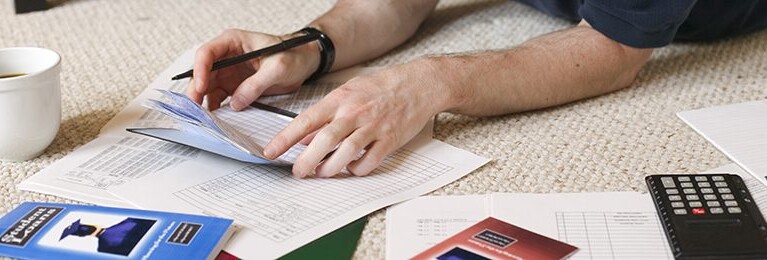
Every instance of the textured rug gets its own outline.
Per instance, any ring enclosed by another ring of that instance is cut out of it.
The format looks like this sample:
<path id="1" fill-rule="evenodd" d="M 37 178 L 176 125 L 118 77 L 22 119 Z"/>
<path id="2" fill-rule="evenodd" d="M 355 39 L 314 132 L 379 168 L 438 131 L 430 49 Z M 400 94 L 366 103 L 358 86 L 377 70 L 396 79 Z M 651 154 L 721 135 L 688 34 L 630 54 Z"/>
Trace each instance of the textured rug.
<path id="1" fill-rule="evenodd" d="M 726 158 L 675 117 L 676 111 L 767 98 L 767 30 L 749 36 L 702 44 L 677 44 L 658 50 L 632 87 L 604 96 L 544 110 L 490 118 L 475 118 L 441 113 L 436 123 L 435 138 L 486 157 L 494 158 L 492 162 L 462 179 L 435 191 L 433 195 L 462 194 L 482 194 L 492 192 L 568 192 L 639 191 L 643 189 L 642 175 L 671 172 L 696 172 L 728 163 Z M 233 27 L 278 34 L 297 30 L 333 5 L 333 1 L 268 0 L 238 0 L 216 1 L 188 0 L 71 0 L 47 11 L 14 16 L 12 1 L 0 1 L 0 47 L 39 46 L 57 50 L 62 56 L 63 124 L 55 141 L 40 158 L 20 163 L 0 163 L 0 213 L 4 213 L 22 201 L 65 201 L 56 197 L 17 191 L 15 185 L 95 137 L 102 126 L 152 81 L 154 77 L 184 51 L 219 34 L 222 30 Z M 567 22 L 548 17 L 526 6 L 510 1 L 445 0 L 424 24 L 415 38 L 381 58 L 371 61 L 369 65 L 388 65 L 400 63 L 428 54 L 509 48 L 535 36 L 572 26 Z M 356 259 L 377 259 L 385 257 L 384 215 L 382 210 L 371 215 L 356 253 Z"/>

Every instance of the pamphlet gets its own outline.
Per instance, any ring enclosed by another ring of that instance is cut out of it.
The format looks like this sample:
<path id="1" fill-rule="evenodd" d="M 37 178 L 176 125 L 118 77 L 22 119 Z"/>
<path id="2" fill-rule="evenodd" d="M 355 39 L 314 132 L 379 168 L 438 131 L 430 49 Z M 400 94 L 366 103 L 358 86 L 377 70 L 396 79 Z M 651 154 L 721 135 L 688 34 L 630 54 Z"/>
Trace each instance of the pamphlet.
<path id="1" fill-rule="evenodd" d="M 234 229 L 232 220 L 213 217 L 131 209 L 51 203 L 35 203 L 25 202 L 0 219 L 0 255 L 16 258 L 33 259 L 59 258 L 64 259 L 165 259 L 173 258 L 186 259 L 214 259 L 231 236 Z"/>
<path id="2" fill-rule="evenodd" d="M 543 236 L 492 217 L 488 217 L 476 224 L 454 235 L 414 257 L 412 259 L 437 259 L 441 260 L 456 259 L 487 260 L 492 259 L 563 259 L 577 251 L 577 247 Z"/>

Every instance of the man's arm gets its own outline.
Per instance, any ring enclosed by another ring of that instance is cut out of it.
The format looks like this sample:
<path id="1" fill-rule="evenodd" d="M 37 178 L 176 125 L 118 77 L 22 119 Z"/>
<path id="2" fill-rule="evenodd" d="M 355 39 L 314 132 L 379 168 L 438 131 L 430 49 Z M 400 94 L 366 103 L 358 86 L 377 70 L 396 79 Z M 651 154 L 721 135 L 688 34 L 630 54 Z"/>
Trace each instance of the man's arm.
<path id="1" fill-rule="evenodd" d="M 317 28 L 326 33 L 333 40 L 336 50 L 336 59 L 333 68 L 335 70 L 351 66 L 382 55 L 405 41 L 414 34 L 419 26 L 436 7 L 438 0 L 409 0 L 405 1 L 395 0 L 376 1 L 364 0 L 339 0 L 332 9 L 312 22 L 310 26 Z"/>
<path id="2" fill-rule="evenodd" d="M 576 27 L 541 36 L 509 50 L 456 56 L 428 57 L 388 68 L 378 73 L 353 79 L 332 92 L 317 104 L 299 115 L 266 146 L 264 152 L 268 158 L 274 158 L 313 132 L 319 131 L 292 167 L 296 176 L 306 176 L 314 171 L 321 177 L 333 176 L 345 167 L 354 175 L 366 175 L 378 166 L 384 158 L 413 138 L 429 119 L 439 112 L 445 111 L 478 116 L 505 114 L 557 105 L 613 91 L 629 85 L 652 54 L 652 49 L 638 49 L 625 46 L 604 36 L 583 22 Z M 323 158 L 336 147 L 336 151 L 328 160 Z M 364 149 L 364 156 L 357 158 Z"/>
<path id="3" fill-rule="evenodd" d="M 430 57 L 421 61 L 434 71 L 444 76 L 443 86 L 450 94 L 450 100 L 442 103 L 447 105 L 439 110 L 475 116 L 485 116 L 512 113 L 554 106 L 607 93 L 629 86 L 653 53 L 653 49 L 639 49 L 624 45 L 608 38 L 592 28 L 585 21 L 577 26 L 538 37 L 508 50 L 460 56 Z"/>
<path id="4" fill-rule="evenodd" d="M 430 57 L 420 61 L 433 71 L 443 76 L 443 88 L 451 94 L 448 102 L 437 102 L 447 105 L 440 110 L 476 116 L 485 116 L 511 113 L 553 106 L 610 92 L 629 86 L 634 80 L 637 74 L 651 56 L 653 49 L 640 49 L 627 46 L 610 39 L 589 26 L 585 21 L 577 26 L 538 37 L 530 40 L 512 49 L 494 52 L 487 52 L 458 56 Z"/>

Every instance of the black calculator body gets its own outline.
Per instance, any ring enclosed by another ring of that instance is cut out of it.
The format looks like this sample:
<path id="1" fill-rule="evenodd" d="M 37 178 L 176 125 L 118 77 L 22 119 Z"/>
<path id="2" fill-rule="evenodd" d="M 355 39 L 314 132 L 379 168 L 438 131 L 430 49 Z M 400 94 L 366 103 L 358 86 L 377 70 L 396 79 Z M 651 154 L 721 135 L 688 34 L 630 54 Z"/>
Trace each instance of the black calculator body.
<path id="1" fill-rule="evenodd" d="M 767 259 L 767 224 L 742 179 L 737 175 L 722 173 L 721 174 L 675 175 L 652 175 L 645 178 L 674 256 L 678 259 Z"/>

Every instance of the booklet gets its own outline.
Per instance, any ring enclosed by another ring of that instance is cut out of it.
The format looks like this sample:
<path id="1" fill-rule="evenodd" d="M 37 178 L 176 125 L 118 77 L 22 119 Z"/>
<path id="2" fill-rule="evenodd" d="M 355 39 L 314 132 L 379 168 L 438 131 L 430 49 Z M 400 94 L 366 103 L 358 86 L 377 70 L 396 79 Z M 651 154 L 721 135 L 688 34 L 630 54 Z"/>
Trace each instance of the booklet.
<path id="1" fill-rule="evenodd" d="M 0 255 L 16 258 L 33 259 L 59 258 L 64 259 L 161 259 L 177 258 L 182 259 L 212 259 L 216 257 L 233 232 L 232 220 L 213 217 L 131 209 L 51 203 L 35 203 L 25 202 L 0 219 Z"/>
<path id="2" fill-rule="evenodd" d="M 476 224 L 454 235 L 412 258 L 418 260 L 434 259 L 443 260 L 461 259 L 468 260 L 513 259 L 562 259 L 568 257 L 577 251 L 576 247 L 538 234 L 491 217 L 489 217 Z"/>
<path id="3" fill-rule="evenodd" d="M 189 146 L 241 161 L 259 164 L 292 164 L 291 159 L 283 156 L 274 160 L 265 159 L 263 153 L 263 146 L 268 140 L 254 138 L 241 130 L 242 126 L 232 125 L 238 121 L 231 122 L 224 120 L 215 114 L 210 112 L 183 94 L 166 90 L 158 90 L 167 101 L 162 101 L 150 99 L 144 105 L 174 119 L 178 125 L 174 127 L 160 128 L 128 128 L 127 131 Z M 236 113 L 227 107 L 220 109 L 218 114 L 227 113 L 230 118 L 234 116 L 241 119 L 240 123 L 251 123 L 255 121 L 278 122 L 277 127 L 286 125 L 289 121 L 282 116 L 273 112 L 251 108 Z"/>

